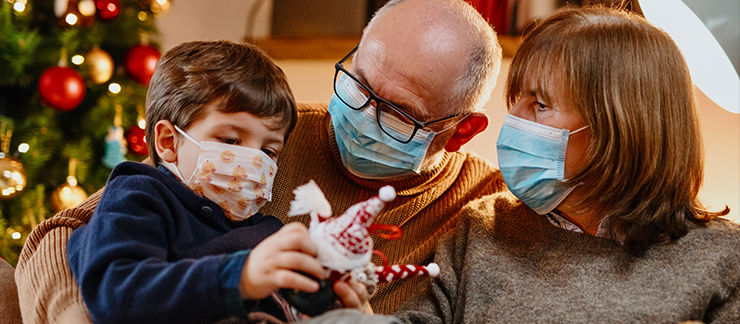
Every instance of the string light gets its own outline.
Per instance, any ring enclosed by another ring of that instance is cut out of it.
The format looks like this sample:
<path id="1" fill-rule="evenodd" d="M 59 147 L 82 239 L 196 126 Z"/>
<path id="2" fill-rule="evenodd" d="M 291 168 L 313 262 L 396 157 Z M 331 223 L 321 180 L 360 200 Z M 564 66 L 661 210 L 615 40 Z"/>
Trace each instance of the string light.
<path id="1" fill-rule="evenodd" d="M 76 65 L 82 65 L 80 64 L 84 63 L 85 59 L 83 56 L 78 54 L 79 55 L 74 55 L 71 59 L 72 63 Z"/>
<path id="2" fill-rule="evenodd" d="M 13 5 L 14 10 L 15 10 L 20 13 L 24 11 L 26 6 L 26 0 L 17 0 Z"/>
<path id="3" fill-rule="evenodd" d="M 150 8 L 155 17 L 158 17 L 165 13 L 169 10 L 170 5 L 170 1 L 168 0 L 157 0 L 152 2 Z"/>
<path id="4" fill-rule="evenodd" d="M 11 235 L 12 239 L 17 240 L 21 238 L 21 233 L 19 232 L 13 232 Z"/>
<path id="5" fill-rule="evenodd" d="M 72 13 L 69 13 L 65 18 L 65 22 L 66 22 L 70 25 L 75 25 L 78 19 L 77 16 Z"/>
<path id="6" fill-rule="evenodd" d="M 30 149 L 29 144 L 25 143 L 23 143 L 19 145 L 18 150 L 21 153 L 25 153 Z"/>
<path id="7" fill-rule="evenodd" d="M 137 124 L 139 128 L 144 129 L 146 128 L 146 121 L 144 115 L 145 115 L 144 111 L 144 107 L 142 105 L 138 105 L 136 108 L 138 113 L 137 120 Z"/>
<path id="8" fill-rule="evenodd" d="M 144 11 L 140 11 L 138 14 L 138 19 L 143 22 L 144 20 L 145 22 L 148 18 L 148 14 Z"/>
<path id="9" fill-rule="evenodd" d="M 110 83 L 108 88 L 110 92 L 114 94 L 118 94 L 121 90 L 121 86 L 117 83 Z"/>

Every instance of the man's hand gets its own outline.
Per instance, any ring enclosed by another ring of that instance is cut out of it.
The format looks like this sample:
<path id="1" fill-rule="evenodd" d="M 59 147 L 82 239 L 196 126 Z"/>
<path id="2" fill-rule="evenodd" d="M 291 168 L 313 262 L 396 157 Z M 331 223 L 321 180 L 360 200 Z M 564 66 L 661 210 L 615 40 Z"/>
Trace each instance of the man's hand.
<path id="1" fill-rule="evenodd" d="M 374 314 L 368 300 L 369 298 L 367 289 L 365 285 L 355 280 L 351 280 L 347 282 L 340 280 L 334 283 L 334 290 L 338 297 L 338 299 L 344 308 L 354 308 L 368 314 Z"/>
<path id="2" fill-rule="evenodd" d="M 316 292 L 319 288 L 318 282 L 298 272 L 302 272 L 320 279 L 325 278 L 325 272 L 315 257 L 317 253 L 317 247 L 309 238 L 307 229 L 302 223 L 295 222 L 284 225 L 278 232 L 271 235 L 261 242 L 250 252 L 242 271 L 239 289 L 242 299 L 260 300 L 267 297 L 274 291 L 281 288 L 295 289 L 307 292 Z"/>

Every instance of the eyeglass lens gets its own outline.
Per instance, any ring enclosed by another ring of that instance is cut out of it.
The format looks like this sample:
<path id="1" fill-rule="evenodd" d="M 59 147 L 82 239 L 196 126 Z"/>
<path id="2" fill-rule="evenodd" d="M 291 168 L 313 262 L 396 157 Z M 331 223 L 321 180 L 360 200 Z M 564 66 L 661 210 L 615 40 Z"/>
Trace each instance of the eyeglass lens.
<path id="1" fill-rule="evenodd" d="M 382 131 L 396 140 L 405 143 L 410 141 L 416 133 L 417 127 L 414 121 L 399 113 L 393 108 L 388 105 L 385 101 L 374 96 L 370 98 L 371 95 L 357 80 L 338 69 L 336 77 L 335 92 L 339 99 L 353 109 L 358 110 L 370 107 L 363 112 L 370 114 L 374 114 Z"/>

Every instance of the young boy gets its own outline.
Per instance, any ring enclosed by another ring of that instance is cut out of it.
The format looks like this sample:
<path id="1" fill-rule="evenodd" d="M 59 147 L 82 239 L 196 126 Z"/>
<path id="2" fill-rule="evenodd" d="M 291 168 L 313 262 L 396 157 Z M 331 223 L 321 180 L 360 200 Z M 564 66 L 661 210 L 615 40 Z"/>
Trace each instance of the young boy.
<path id="1" fill-rule="evenodd" d="M 144 323 L 155 322 L 211 323 L 234 316 L 244 318 L 266 313 L 284 321 L 293 319 L 275 292 L 279 287 L 314 292 L 319 288 L 318 283 L 297 271 L 319 278 L 325 277 L 322 267 L 315 259 L 316 246 L 309 240 L 305 226 L 296 223 L 283 226 L 277 218 L 260 214 L 258 210 L 270 198 L 277 158 L 297 119 L 295 103 L 283 72 L 256 46 L 219 41 L 186 43 L 172 49 L 161 58 L 150 84 L 146 105 L 146 138 L 150 157 L 158 168 L 139 163 L 123 162 L 112 171 L 103 195 L 88 225 L 73 232 L 67 245 L 70 267 L 94 322 Z"/>

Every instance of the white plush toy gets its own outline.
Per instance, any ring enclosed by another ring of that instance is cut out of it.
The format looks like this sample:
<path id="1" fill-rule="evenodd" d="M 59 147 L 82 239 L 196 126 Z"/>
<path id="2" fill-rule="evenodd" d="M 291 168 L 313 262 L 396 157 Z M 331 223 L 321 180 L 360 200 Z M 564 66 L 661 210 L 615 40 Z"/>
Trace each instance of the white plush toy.
<path id="1" fill-rule="evenodd" d="M 318 261 L 333 272 L 329 280 L 346 279 L 347 275 L 366 284 L 371 295 L 376 284 L 421 275 L 428 275 L 435 277 L 439 272 L 439 267 L 433 263 L 426 266 L 405 265 L 377 266 L 370 262 L 373 252 L 373 241 L 369 234 L 368 229 L 385 204 L 395 199 L 396 193 L 393 187 L 387 186 L 380 188 L 378 195 L 352 206 L 341 215 L 337 217 L 332 217 L 331 207 L 320 188 L 312 181 L 294 190 L 295 198 L 291 203 L 291 208 L 287 215 L 292 216 L 309 214 L 311 218 L 309 226 L 309 235 L 311 239 L 318 247 Z"/>

